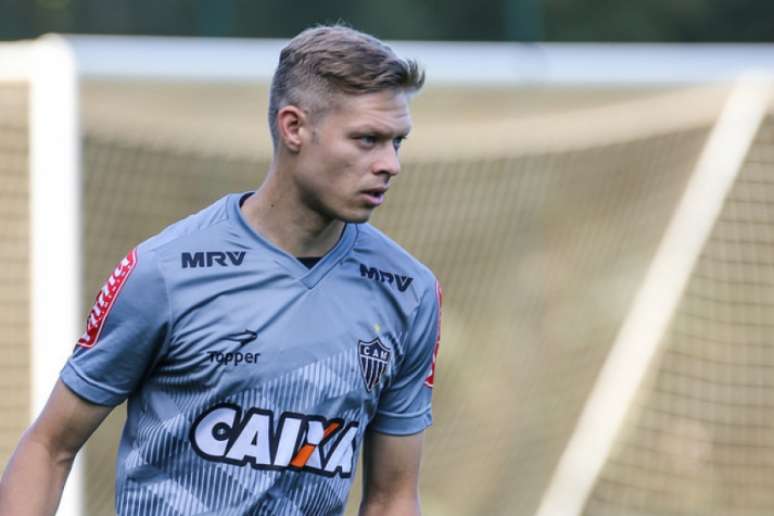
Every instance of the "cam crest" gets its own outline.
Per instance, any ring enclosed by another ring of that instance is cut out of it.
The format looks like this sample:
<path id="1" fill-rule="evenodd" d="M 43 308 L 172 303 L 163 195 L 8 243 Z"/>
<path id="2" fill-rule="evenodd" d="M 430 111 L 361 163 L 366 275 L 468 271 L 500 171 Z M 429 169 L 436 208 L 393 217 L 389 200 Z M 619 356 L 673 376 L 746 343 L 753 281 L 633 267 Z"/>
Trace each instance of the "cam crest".
<path id="1" fill-rule="evenodd" d="M 358 348 L 359 360 L 361 371 L 366 387 L 369 392 L 378 384 L 386 369 L 389 363 L 391 355 L 391 350 L 383 345 L 379 339 L 377 338 L 367 342 L 358 341 Z"/>

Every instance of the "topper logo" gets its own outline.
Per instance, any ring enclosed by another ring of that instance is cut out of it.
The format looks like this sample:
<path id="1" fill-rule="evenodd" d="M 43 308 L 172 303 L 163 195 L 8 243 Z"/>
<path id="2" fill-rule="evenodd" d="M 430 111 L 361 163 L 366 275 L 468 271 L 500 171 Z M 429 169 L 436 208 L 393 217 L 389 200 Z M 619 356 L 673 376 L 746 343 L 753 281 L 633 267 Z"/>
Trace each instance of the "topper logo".
<path id="1" fill-rule="evenodd" d="M 85 332 L 78 341 L 78 345 L 87 348 L 91 348 L 97 341 L 102 330 L 105 321 L 121 289 L 132 271 L 135 267 L 137 262 L 137 252 L 134 248 L 118 265 L 98 293 L 94 305 L 91 310 L 87 319 L 86 328 Z"/>
<path id="2" fill-rule="evenodd" d="M 412 277 L 401 275 L 380 270 L 374 267 L 369 267 L 361 263 L 360 266 L 360 271 L 361 277 L 366 278 L 396 286 L 400 292 L 404 292 L 409 287 L 413 280 Z"/>

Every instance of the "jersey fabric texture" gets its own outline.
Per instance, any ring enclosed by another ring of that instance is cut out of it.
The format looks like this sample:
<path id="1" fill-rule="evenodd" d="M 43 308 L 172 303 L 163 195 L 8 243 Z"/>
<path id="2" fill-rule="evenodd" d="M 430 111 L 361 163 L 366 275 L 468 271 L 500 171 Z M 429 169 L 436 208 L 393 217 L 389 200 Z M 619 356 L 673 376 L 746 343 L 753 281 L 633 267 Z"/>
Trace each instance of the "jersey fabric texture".
<path id="1" fill-rule="evenodd" d="M 440 327 L 440 292 L 433 274 L 427 268 L 369 224 L 347 224 L 337 245 L 310 269 L 256 233 L 243 218 L 239 208 L 241 194 L 231 194 L 142 243 L 122 261 L 102 288 L 90 313 L 85 332 L 62 371 L 61 380 L 80 397 L 100 405 L 116 405 L 128 398 L 128 414 L 117 457 L 116 512 L 122 515 L 321 515 L 343 513 L 365 429 L 393 435 L 412 435 L 431 425 L 431 388 Z"/>

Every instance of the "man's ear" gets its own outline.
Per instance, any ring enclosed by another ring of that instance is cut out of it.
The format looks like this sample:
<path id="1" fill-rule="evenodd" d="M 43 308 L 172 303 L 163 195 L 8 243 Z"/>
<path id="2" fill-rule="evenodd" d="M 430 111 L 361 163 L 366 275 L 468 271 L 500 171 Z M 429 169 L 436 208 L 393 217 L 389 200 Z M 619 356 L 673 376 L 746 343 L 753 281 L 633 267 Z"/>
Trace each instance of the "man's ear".
<path id="1" fill-rule="evenodd" d="M 280 109 L 277 114 L 277 125 L 279 137 L 284 145 L 292 152 L 299 152 L 303 142 L 302 131 L 308 123 L 308 119 L 305 112 L 296 106 L 288 105 Z"/>

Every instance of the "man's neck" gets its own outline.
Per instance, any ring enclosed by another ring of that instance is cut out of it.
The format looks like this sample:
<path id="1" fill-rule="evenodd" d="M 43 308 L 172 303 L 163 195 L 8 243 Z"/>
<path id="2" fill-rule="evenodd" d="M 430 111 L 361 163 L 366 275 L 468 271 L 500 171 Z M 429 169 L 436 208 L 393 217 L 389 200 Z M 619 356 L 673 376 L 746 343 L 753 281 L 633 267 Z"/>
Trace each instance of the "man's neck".
<path id="1" fill-rule="evenodd" d="M 304 257 L 323 256 L 334 247 L 340 238 L 345 226 L 345 222 L 326 218 L 306 206 L 292 191 L 277 185 L 276 176 L 271 174 L 256 192 L 246 200 L 240 209 L 248 224 L 256 231 L 277 246 L 296 257 Z"/>

